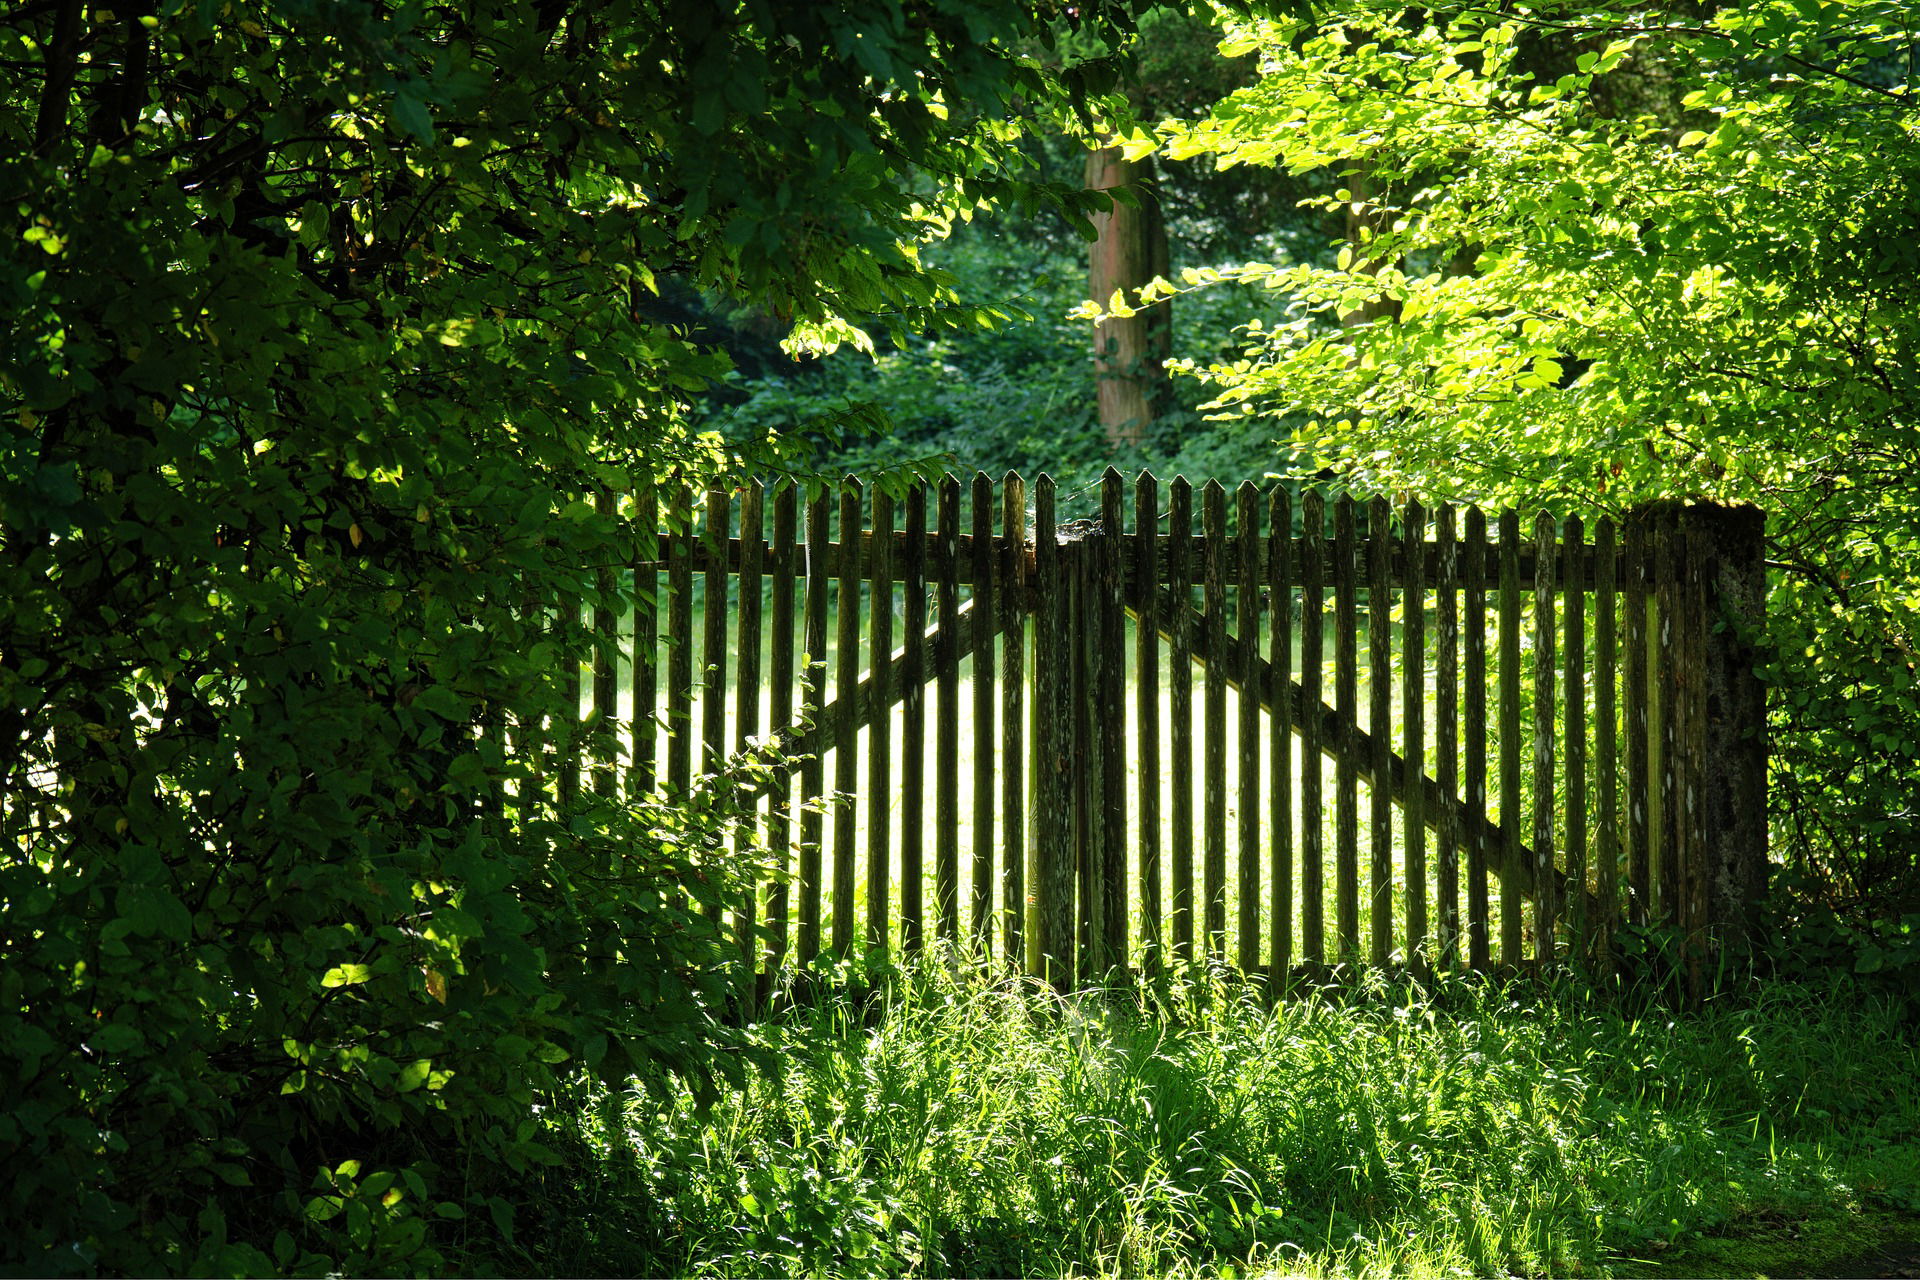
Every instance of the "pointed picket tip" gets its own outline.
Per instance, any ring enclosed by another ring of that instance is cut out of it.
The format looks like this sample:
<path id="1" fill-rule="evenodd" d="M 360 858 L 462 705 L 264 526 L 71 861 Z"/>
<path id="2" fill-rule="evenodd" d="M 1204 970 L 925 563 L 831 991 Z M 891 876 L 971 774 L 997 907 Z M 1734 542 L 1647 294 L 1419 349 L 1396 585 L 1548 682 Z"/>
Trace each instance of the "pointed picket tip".
<path id="1" fill-rule="evenodd" d="M 1102 483 L 1107 485 L 1124 484 L 1124 477 L 1116 465 L 1111 464 L 1102 472 Z"/>
<path id="2" fill-rule="evenodd" d="M 1291 536 L 1293 507 L 1291 492 L 1283 485 L 1275 485 L 1268 492 L 1268 503 L 1270 519 L 1270 536 L 1279 539 Z"/>
<path id="3" fill-rule="evenodd" d="M 1039 553 L 1043 560 L 1050 561 L 1056 540 L 1055 483 L 1050 475 L 1043 472 L 1035 481 L 1033 495 L 1034 534 Z"/>
<path id="4" fill-rule="evenodd" d="M 1219 479 L 1215 477 L 1209 479 L 1203 487 L 1202 492 L 1210 495 L 1216 492 L 1224 496 L 1226 491 L 1225 487 Z"/>

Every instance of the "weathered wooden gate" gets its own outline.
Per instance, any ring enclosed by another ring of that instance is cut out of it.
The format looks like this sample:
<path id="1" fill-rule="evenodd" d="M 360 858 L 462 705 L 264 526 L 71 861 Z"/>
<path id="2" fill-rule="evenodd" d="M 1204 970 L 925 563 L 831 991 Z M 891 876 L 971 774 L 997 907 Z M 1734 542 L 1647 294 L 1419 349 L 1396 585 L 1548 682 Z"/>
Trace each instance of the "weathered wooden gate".
<path id="1" fill-rule="evenodd" d="M 637 518 L 663 521 L 660 560 L 639 566 L 629 665 L 633 785 L 684 789 L 696 770 L 771 732 L 804 756 L 796 770 L 776 775 L 742 847 L 763 838 L 790 872 L 741 905 L 739 922 L 767 973 L 830 952 L 917 950 L 935 939 L 1067 984 L 1209 958 L 1281 980 L 1347 963 L 1489 968 L 1564 960 L 1605 967 L 1618 922 L 1670 925 L 1695 975 L 1716 938 L 1746 928 L 1765 865 L 1765 723 L 1749 640 L 1764 600 L 1758 512 L 1672 505 L 1597 524 L 1374 502 L 1209 483 L 1196 494 L 1184 480 L 1128 482 L 1108 472 L 1095 519 L 1057 524 L 1053 481 L 985 477 L 868 495 L 856 481 L 805 500 L 796 489 L 640 495 Z M 609 719 L 620 711 L 613 663 L 603 658 L 591 699 Z"/>

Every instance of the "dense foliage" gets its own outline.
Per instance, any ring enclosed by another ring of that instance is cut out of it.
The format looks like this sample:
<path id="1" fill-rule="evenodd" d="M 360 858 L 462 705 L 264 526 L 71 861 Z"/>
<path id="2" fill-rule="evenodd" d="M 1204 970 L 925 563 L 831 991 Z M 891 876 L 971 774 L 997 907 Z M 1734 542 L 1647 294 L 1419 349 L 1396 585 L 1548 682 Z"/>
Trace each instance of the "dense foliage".
<path id="1" fill-rule="evenodd" d="M 726 437 L 749 440 L 779 434 L 785 448 L 813 466 L 837 472 L 915 465 L 1053 476 L 1061 484 L 1069 516 L 1092 511 L 1098 477 L 1109 465 L 1203 478 L 1260 479 L 1275 466 L 1274 421 L 1204 422 L 1198 408 L 1203 396 L 1192 382 L 1177 383 L 1178 404 L 1149 428 L 1139 446 L 1116 447 L 1101 430 L 1094 411 L 1087 327 L 1067 315 L 1085 296 L 1084 244 L 1014 235 L 1003 220 L 981 220 L 927 250 L 927 258 L 951 276 L 957 296 L 987 300 L 1005 316 L 994 328 L 916 336 L 900 345 L 878 344 L 872 354 L 848 349 L 809 363 L 772 362 L 731 375 L 702 405 L 706 422 Z M 1213 359 L 1230 353 L 1234 327 L 1261 301 L 1258 290 L 1221 290 L 1194 298 L 1174 313 L 1174 349 L 1190 358 Z"/>
<path id="2" fill-rule="evenodd" d="M 1194 364 L 1228 416 L 1296 409 L 1314 420 L 1296 439 L 1306 466 L 1330 466 L 1362 489 L 1592 511 L 1663 497 L 1758 502 L 1770 515 L 1774 840 L 1797 881 L 1837 916 L 1823 927 L 1866 969 L 1913 958 L 1920 907 L 1920 490 L 1920 241 L 1920 113 L 1912 78 L 1917 38 L 1911 6 L 1873 0 L 1787 0 L 1714 8 L 1581 2 L 1417 10 L 1356 0 L 1318 10 L 1311 25 L 1287 19 L 1229 24 L 1228 49 L 1258 52 L 1265 74 L 1200 123 L 1173 122 L 1131 138 L 1134 148 L 1344 176 L 1328 203 L 1353 205 L 1360 234 L 1335 264 L 1259 263 L 1220 277 L 1274 289 L 1291 307 L 1281 323 L 1253 323 L 1236 358 Z"/>
<path id="3" fill-rule="evenodd" d="M 727 298 L 776 318 L 804 346 L 873 322 L 921 333 L 972 318 L 917 260 L 920 242 L 978 204 L 1061 205 L 1016 146 L 1022 118 L 1093 97 L 1103 69 L 1013 54 L 1082 24 L 1123 31 L 1132 5 L 742 3 L 221 3 L 17 5 L 0 35 L 0 180 L 15 228 L 0 263 L 0 816 L 0 1062 L 5 1073 L 0 1264 L 35 1271 L 424 1270 L 463 1218 L 507 1233 L 526 1172 L 552 1159 L 531 1128 L 536 1098 L 564 1071 L 620 1080 L 738 1073 L 742 1037 L 723 1022 L 731 950 L 706 913 L 739 871 L 717 857 L 730 788 L 632 799 L 567 782 L 559 753 L 613 751 L 608 725 L 579 723 L 580 601 L 619 614 L 630 601 L 617 571 L 650 551 L 612 500 L 644 484 L 711 480 L 727 459 L 686 427 L 687 403 L 725 361 L 670 321 L 674 289 Z"/>

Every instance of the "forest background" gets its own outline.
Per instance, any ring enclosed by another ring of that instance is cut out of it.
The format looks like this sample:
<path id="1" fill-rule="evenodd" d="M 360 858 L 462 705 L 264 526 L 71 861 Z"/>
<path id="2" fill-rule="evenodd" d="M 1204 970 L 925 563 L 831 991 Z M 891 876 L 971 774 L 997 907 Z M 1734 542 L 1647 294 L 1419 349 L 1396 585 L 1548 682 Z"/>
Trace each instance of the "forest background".
<path id="1" fill-rule="evenodd" d="M 1621 509 L 1651 497 L 1758 501 L 1770 514 L 1775 905 L 1763 961 L 1794 973 L 1844 968 L 1901 989 L 1919 955 L 1914 462 L 1920 185 L 1910 14 L 1874 0 L 1645 11 L 1596 3 L 1406 15 L 1392 7 L 1159 12 L 1142 3 L 680 3 L 418 5 L 43 0 L 14 7 L 0 30 L 0 189 L 8 195 L 0 494 L 0 1044 L 7 1072 L 4 1260 L 27 1271 L 419 1270 L 468 1222 L 509 1237 L 539 1171 L 558 1164 L 540 1109 L 582 1079 L 717 1099 L 766 1056 L 728 1011 L 730 954 L 708 916 L 744 873 L 718 854 L 754 759 L 679 796 L 557 795 L 507 828 L 490 805 L 552 765 L 501 751 L 498 726 L 575 718 L 566 670 L 592 647 L 588 625 L 539 617 L 562 598 L 622 607 L 599 568 L 644 557 L 650 537 L 592 500 L 674 472 L 714 479 L 952 459 L 1086 476 L 1109 461 L 1232 478 L 1271 472 L 1372 492 Z M 1165 283 L 1094 296 L 1107 321 L 1152 320 L 1197 377 L 1151 392 L 1152 416 L 1109 417 L 1093 387 L 1080 237 L 1124 216 L 1087 182 L 1089 142 L 1171 232 Z M 571 745 L 607 757 L 615 740 L 601 724 Z"/>

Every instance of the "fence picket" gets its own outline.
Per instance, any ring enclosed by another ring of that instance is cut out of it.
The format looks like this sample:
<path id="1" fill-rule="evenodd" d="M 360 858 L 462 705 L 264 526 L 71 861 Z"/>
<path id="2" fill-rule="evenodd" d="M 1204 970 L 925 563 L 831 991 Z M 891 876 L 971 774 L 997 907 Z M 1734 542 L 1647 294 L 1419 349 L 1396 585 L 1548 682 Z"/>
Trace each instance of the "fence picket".
<path id="1" fill-rule="evenodd" d="M 1317 712 L 1323 701 L 1325 513 L 1324 500 L 1318 490 L 1308 490 L 1302 501 L 1303 536 L 1301 546 L 1302 595 L 1300 608 L 1302 700 L 1304 715 L 1300 723 L 1302 772 L 1301 791 L 1302 959 L 1316 968 L 1325 962 L 1324 882 L 1325 876 L 1323 801 L 1322 718 Z"/>
<path id="2" fill-rule="evenodd" d="M 1426 754 L 1425 713 L 1426 702 L 1425 677 L 1425 574 L 1426 518 L 1421 504 L 1410 501 L 1405 509 L 1403 537 L 1405 565 L 1402 593 L 1402 686 L 1403 756 L 1411 777 L 1403 805 L 1403 843 L 1405 860 L 1406 958 L 1410 966 L 1423 967 L 1430 958 L 1428 899 L 1424 770 Z"/>
<path id="3" fill-rule="evenodd" d="M 1225 697 L 1228 656 L 1226 589 L 1228 551 L 1225 530 L 1225 489 L 1217 480 L 1210 480 L 1202 491 L 1205 578 L 1204 739 L 1203 878 L 1205 954 L 1210 962 L 1225 959 L 1226 731 Z"/>
<path id="4" fill-rule="evenodd" d="M 937 662 L 935 836 L 935 903 L 938 937 L 951 944 L 959 939 L 958 660 L 960 622 L 958 617 L 957 550 L 959 534 L 959 485 L 956 478 L 947 474 L 938 485 L 937 535 L 935 544 L 936 604 L 939 630 L 935 645 Z"/>
<path id="5" fill-rule="evenodd" d="M 816 709 L 825 704 L 828 600 L 833 567 L 830 557 L 830 498 L 824 487 L 807 505 L 806 587 L 803 650 L 807 662 L 805 704 Z M 825 783 L 823 751 L 814 751 L 802 762 L 801 799 L 802 808 L 798 879 L 800 905 L 797 947 L 799 963 L 804 966 L 816 957 L 820 949 L 824 816 L 818 806 Z"/>
<path id="6" fill-rule="evenodd" d="M 1169 579 L 1173 584 L 1168 685 L 1170 710 L 1172 794 L 1170 802 L 1172 930 L 1174 952 L 1183 963 L 1194 959 L 1194 921 L 1193 917 L 1194 863 L 1193 787 L 1196 778 L 1192 736 L 1192 616 L 1190 608 L 1191 488 L 1185 477 L 1175 477 L 1170 487 L 1168 553 Z"/>
<path id="7" fill-rule="evenodd" d="M 1086 625 L 1090 604 L 1089 566 L 1079 531 L 1063 542 L 1062 565 L 1064 578 L 1066 645 L 1071 656 L 1065 685 L 1068 699 L 1063 716 L 1070 744 L 1070 862 L 1075 871 L 1074 926 L 1077 967 L 1080 983 L 1090 985 L 1099 979 L 1094 924 L 1100 913 L 1098 878 L 1102 863 L 1096 846 L 1102 831 L 1091 808 L 1095 780 L 1101 772 L 1100 745 L 1094 738 L 1090 709 L 1098 683 L 1097 664 L 1100 656 L 1091 629 Z"/>
<path id="8" fill-rule="evenodd" d="M 1355 504 L 1351 495 L 1343 494 L 1335 502 L 1333 560 L 1335 603 L 1335 677 L 1336 709 L 1344 738 L 1336 764 L 1336 871 L 1337 957 L 1344 965 L 1358 960 L 1358 842 L 1357 773 L 1353 748 L 1353 730 L 1357 722 L 1357 637 Z"/>
<path id="9" fill-rule="evenodd" d="M 901 575 L 903 584 L 903 661 L 901 673 L 902 713 L 900 799 L 901 803 L 900 908 L 903 953 L 917 950 L 924 944 L 925 719 L 925 641 L 927 606 L 926 566 L 927 518 L 925 485 L 915 484 L 906 494 L 905 535 Z"/>
<path id="10" fill-rule="evenodd" d="M 657 785 L 656 705 L 658 698 L 658 573 L 649 561 L 637 561 L 634 567 L 635 599 L 633 614 L 632 713 L 632 766 L 629 776 L 628 798 L 636 799 L 651 793 Z M 660 522 L 656 489 L 649 482 L 635 494 L 634 521 L 643 541 L 641 555 L 646 555 L 656 549 L 645 545 L 644 540 L 657 534 Z"/>
<path id="11" fill-rule="evenodd" d="M 1595 886 L 1597 902 L 1590 947 L 1601 978 L 1612 977 L 1612 945 L 1615 918 L 1620 906 L 1618 886 L 1620 858 L 1617 753 L 1617 641 L 1616 637 L 1617 537 L 1614 521 L 1603 517 L 1595 528 L 1595 653 L 1593 675 L 1595 770 L 1598 783 L 1598 820 Z"/>
<path id="12" fill-rule="evenodd" d="M 893 565 L 895 514 L 892 496 L 882 489 L 876 489 L 871 504 L 872 543 L 869 633 L 870 675 L 874 713 L 869 731 L 868 764 L 867 947 L 885 954 L 891 949 L 892 812 L 891 797 L 895 787 L 892 763 L 892 670 L 894 603 L 894 569 Z"/>
<path id="13" fill-rule="evenodd" d="M 992 481 L 984 472 L 976 472 L 971 484 L 973 542 L 971 552 L 973 574 L 971 652 L 972 712 L 970 729 L 974 743 L 971 796 L 973 834 L 970 929 L 972 941 L 985 959 L 993 950 L 990 932 L 994 883 L 994 756 L 985 746 L 993 741 L 996 704 L 993 653 L 996 614 L 995 563 L 992 527 L 994 500 Z"/>
<path id="14" fill-rule="evenodd" d="M 1660 677 L 1653 693 L 1658 734 L 1659 758 L 1655 767 L 1659 811 L 1650 827 L 1656 839 L 1656 906 L 1660 922 L 1677 928 L 1684 925 L 1679 910 L 1682 835 L 1679 762 L 1677 746 L 1681 684 L 1681 638 L 1679 633 L 1678 538 L 1673 521 L 1662 511 L 1655 527 L 1655 605 L 1654 624 Z"/>
<path id="15" fill-rule="evenodd" d="M 582 722 L 582 702 L 588 694 L 588 674 L 594 654 L 578 655 L 568 649 L 583 633 L 591 644 L 591 636 L 582 625 L 583 599 L 570 591 L 562 590 L 558 595 L 555 610 L 549 615 L 550 633 L 563 653 L 567 654 L 562 682 L 568 693 L 565 711 L 553 719 L 549 728 L 549 745 L 557 760 L 557 801 L 564 821 L 570 816 L 579 788 L 582 749 L 587 741 Z"/>
<path id="16" fill-rule="evenodd" d="M 1488 836 L 1489 801 L 1487 663 L 1487 572 L 1489 552 L 1485 514 L 1477 505 L 1467 510 L 1463 556 L 1465 566 L 1463 635 L 1465 644 L 1464 715 L 1466 793 L 1466 828 L 1463 832 L 1468 858 L 1468 964 L 1476 971 L 1491 968 L 1491 923 L 1489 907 L 1489 858 L 1494 855 Z"/>
<path id="17" fill-rule="evenodd" d="M 669 508 L 669 521 L 676 532 L 667 557 L 668 598 L 667 783 L 676 793 L 685 794 L 691 782 L 691 757 L 694 728 L 692 720 L 692 605 L 693 589 L 691 540 L 686 536 L 691 528 L 690 489 L 677 484 Z"/>
<path id="18" fill-rule="evenodd" d="M 731 502 L 729 492 L 715 487 L 706 494 L 703 549 L 707 567 L 703 578 L 701 706 L 701 767 L 704 773 L 719 770 L 728 750 L 725 728 L 728 657 L 727 631 L 730 595 L 726 551 L 730 535 Z"/>
<path id="19" fill-rule="evenodd" d="M 1544 971 L 1554 961 L 1558 907 L 1555 879 L 1555 763 L 1556 595 L 1551 567 L 1556 559 L 1558 525 L 1547 512 L 1540 512 L 1535 523 L 1536 573 L 1534 583 L 1534 628 L 1532 838 L 1535 861 L 1533 880 L 1535 963 Z"/>
<path id="20" fill-rule="evenodd" d="M 1010 966 L 1019 966 L 1024 959 L 1027 899 L 1026 878 L 1026 830 L 1024 812 L 1025 709 L 1024 704 L 1026 615 L 1026 523 L 1024 481 L 1010 470 L 1002 481 L 1002 532 L 1007 544 L 999 599 L 1002 621 L 1002 759 L 1010 763 L 1002 768 L 1001 843 L 1003 862 L 1004 957 Z"/>
<path id="21" fill-rule="evenodd" d="M 1097 645 L 1101 662 L 1094 737 L 1099 746 L 1102 772 L 1098 780 L 1102 802 L 1100 847 L 1102 852 L 1102 938 L 1101 975 L 1126 968 L 1128 907 L 1126 707 L 1125 609 L 1124 516 L 1124 477 L 1111 466 L 1103 475 L 1101 521 L 1107 535 L 1099 540 L 1098 626 Z"/>
<path id="22" fill-rule="evenodd" d="M 1435 706 L 1434 725 L 1436 782 L 1443 797 L 1459 794 L 1458 674 L 1460 575 L 1454 508 L 1442 503 L 1434 517 L 1436 547 Z M 1460 963 L 1459 860 L 1463 822 L 1460 807 L 1448 805 L 1441 816 L 1436 838 L 1437 964 L 1450 967 Z"/>
<path id="23" fill-rule="evenodd" d="M 1137 478 L 1135 492 L 1135 574 L 1137 611 L 1135 671 L 1138 779 L 1138 855 L 1143 948 L 1149 973 L 1158 973 L 1163 957 L 1161 876 L 1159 618 L 1158 498 L 1156 477 L 1144 471 Z"/>
<path id="24" fill-rule="evenodd" d="M 1072 743 L 1067 739 L 1069 642 L 1068 605 L 1055 522 L 1055 484 L 1050 476 L 1042 474 L 1035 485 L 1036 684 L 1035 701 L 1036 838 L 1033 892 L 1036 905 L 1032 943 L 1039 962 L 1031 968 L 1063 993 L 1074 975 L 1073 907 L 1074 869 L 1071 859 L 1070 780 Z"/>
<path id="25" fill-rule="evenodd" d="M 1283 485 L 1276 485 L 1270 496 L 1269 547 L 1272 622 L 1269 631 L 1269 799 L 1271 835 L 1268 920 L 1269 998 L 1279 995 L 1289 978 L 1294 956 L 1293 879 L 1293 789 L 1291 662 L 1293 636 L 1291 600 L 1293 538 L 1290 493 Z M 1157 777 L 1157 769 L 1150 774 L 1143 766 L 1142 777 Z M 1309 762 L 1316 770 L 1320 764 L 1316 757 Z"/>
<path id="26" fill-rule="evenodd" d="M 1370 874 L 1369 887 L 1370 955 L 1373 965 L 1384 967 L 1392 954 L 1394 868 L 1391 792 L 1387 785 L 1393 737 L 1391 719 L 1393 685 L 1392 672 L 1391 510 L 1385 498 L 1377 497 L 1369 502 L 1367 524 L 1368 562 L 1368 730 L 1371 736 L 1372 762 L 1369 785 L 1370 814 L 1369 831 Z"/>
<path id="27" fill-rule="evenodd" d="M 1704 750 L 1707 704 L 1707 606 L 1705 565 L 1709 562 L 1704 533 L 1692 512 L 1679 513 L 1682 530 L 1681 554 L 1687 570 L 1681 591 L 1684 643 L 1681 681 L 1683 696 L 1678 743 L 1685 764 L 1681 805 L 1684 831 L 1681 860 L 1685 900 L 1686 981 L 1689 1001 L 1698 1002 L 1704 993 L 1708 892 L 1706 809 L 1704 799 L 1707 765 Z"/>
<path id="28" fill-rule="evenodd" d="M 740 568 L 738 592 L 735 750 L 744 750 L 759 731 L 762 595 L 764 488 L 758 480 L 750 482 L 743 492 L 739 520 L 743 554 Z M 757 928 L 757 884 L 750 882 L 742 891 L 734 916 L 737 944 L 751 972 L 755 971 L 754 935 Z M 736 855 L 744 865 L 756 858 L 761 829 L 756 813 L 750 811 L 737 836 Z M 611 702 L 611 679 L 606 693 Z"/>
<path id="29" fill-rule="evenodd" d="M 521 822 L 526 822 L 549 811 L 550 798 L 547 792 L 547 757 L 549 745 L 545 716 L 537 712 L 532 714 L 517 713 L 514 721 L 516 754 L 525 761 L 527 772 L 522 778 L 517 799 Z M 521 615 L 530 633 L 543 639 L 551 632 L 551 618 L 537 592 L 529 589 L 521 604 Z"/>
<path id="30" fill-rule="evenodd" d="M 1504 838 L 1498 851 L 1501 894 L 1501 964 L 1508 968 L 1522 963 L 1522 927 L 1518 833 L 1523 830 L 1521 806 L 1520 675 L 1522 662 L 1520 644 L 1519 519 L 1517 512 L 1503 511 L 1499 523 L 1500 583 L 1499 587 L 1500 785 L 1500 815 Z"/>
<path id="31" fill-rule="evenodd" d="M 1642 927 L 1652 918 L 1650 861 L 1652 800 L 1654 791 L 1650 752 L 1654 728 L 1649 697 L 1648 666 L 1650 638 L 1648 626 L 1649 595 L 1647 589 L 1650 564 L 1647 522 L 1636 516 L 1627 525 L 1624 571 L 1626 591 L 1626 733 L 1629 818 L 1628 829 L 1628 921 Z"/>
<path id="32" fill-rule="evenodd" d="M 769 721 L 775 725 L 789 723 L 795 711 L 794 671 L 795 577 L 788 569 L 795 561 L 797 488 L 790 482 L 779 487 L 773 502 L 771 561 L 775 569 L 772 584 Z M 776 770 L 769 781 L 769 837 L 777 871 L 785 872 L 792 867 L 794 824 L 790 808 L 791 776 L 786 769 Z M 767 916 L 769 932 L 767 961 L 770 975 L 785 963 L 790 939 L 788 914 L 791 906 L 791 890 L 787 876 L 777 875 L 768 893 Z"/>
<path id="33" fill-rule="evenodd" d="M 1263 858 L 1261 842 L 1259 700 L 1256 667 L 1259 655 L 1262 543 L 1259 530 L 1258 490 L 1251 482 L 1243 482 L 1236 491 L 1236 541 L 1238 552 L 1238 637 L 1234 656 L 1240 684 L 1237 748 L 1238 829 L 1237 940 L 1236 962 L 1243 972 L 1254 973 L 1259 967 L 1260 939 L 1260 883 Z"/>
<path id="34" fill-rule="evenodd" d="M 617 697 L 617 676 L 620 659 L 617 615 L 615 608 L 618 586 L 615 568 L 608 564 L 596 571 L 596 596 L 593 608 L 593 719 L 590 754 L 594 763 L 593 789 L 602 796 L 613 795 L 618 787 L 613 731 L 618 718 Z M 596 513 L 610 521 L 615 515 L 615 495 L 609 491 L 601 491 L 595 498 Z"/>
<path id="35" fill-rule="evenodd" d="M 858 730 L 857 698 L 860 670 L 859 652 L 861 597 L 860 535 L 863 518 L 863 491 L 859 480 L 850 476 L 843 483 L 839 507 L 839 582 L 837 619 L 835 696 L 842 708 L 834 723 L 835 789 L 839 798 L 834 808 L 831 919 L 831 947 L 841 958 L 850 955 L 856 926 L 857 826 L 860 803 L 856 793 Z"/>
<path id="36" fill-rule="evenodd" d="M 1562 572 L 1565 596 L 1563 619 L 1564 649 L 1563 701 L 1566 745 L 1564 774 L 1565 866 L 1568 892 L 1563 911 L 1570 941 L 1570 954 L 1584 966 L 1589 938 L 1588 895 L 1587 792 L 1586 618 L 1584 565 L 1586 544 L 1583 521 L 1576 515 L 1566 518 L 1562 542 Z"/>

